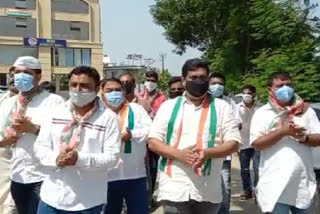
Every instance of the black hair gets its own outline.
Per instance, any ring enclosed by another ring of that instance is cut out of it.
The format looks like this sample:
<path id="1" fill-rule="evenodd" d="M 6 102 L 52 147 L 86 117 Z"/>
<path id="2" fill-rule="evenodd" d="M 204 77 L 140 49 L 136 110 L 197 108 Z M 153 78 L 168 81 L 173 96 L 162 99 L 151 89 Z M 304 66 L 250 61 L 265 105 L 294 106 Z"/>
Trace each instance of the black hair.
<path id="1" fill-rule="evenodd" d="M 255 95 L 256 91 L 256 88 L 252 85 L 249 84 L 242 87 L 242 92 L 246 89 L 247 89 L 254 93 Z"/>
<path id="2" fill-rule="evenodd" d="M 90 66 L 78 66 L 71 71 L 68 76 L 70 81 L 72 75 L 79 75 L 84 74 L 91 78 L 95 81 L 97 87 L 100 83 L 100 76 L 97 70 L 94 68 Z"/>
<path id="3" fill-rule="evenodd" d="M 201 59 L 197 58 L 193 58 L 195 59 L 190 59 L 186 61 L 182 68 L 182 76 L 185 78 L 188 74 L 189 71 L 195 71 L 199 68 L 204 68 L 207 72 L 208 75 L 209 73 L 209 68 L 207 63 Z"/>
<path id="4" fill-rule="evenodd" d="M 156 79 L 157 82 L 158 80 L 158 75 L 156 71 L 152 70 L 148 71 L 147 71 L 145 75 L 147 77 L 152 77 Z"/>
<path id="5" fill-rule="evenodd" d="M 40 69 L 30 69 L 34 71 L 35 71 L 36 74 L 41 74 L 42 72 L 42 70 Z"/>
<path id="6" fill-rule="evenodd" d="M 43 82 L 39 85 L 40 89 L 46 90 L 50 92 L 51 93 L 56 93 L 56 87 L 48 81 L 45 81 Z"/>
<path id="7" fill-rule="evenodd" d="M 280 71 L 279 72 L 275 72 L 273 73 L 268 77 L 267 84 L 268 87 L 272 87 L 273 83 L 274 78 L 275 79 L 290 80 L 292 79 L 289 73 L 288 72 Z"/>
<path id="8" fill-rule="evenodd" d="M 179 82 L 182 82 L 182 80 L 181 76 L 175 76 L 171 77 L 171 78 L 168 84 L 169 88 L 170 88 L 172 84 Z"/>
<path id="9" fill-rule="evenodd" d="M 209 79 L 216 78 L 222 79 L 225 85 L 225 82 L 226 78 L 225 77 L 222 73 L 214 72 L 212 74 L 211 72 Z"/>
<path id="10" fill-rule="evenodd" d="M 126 76 L 130 76 L 132 78 L 133 82 L 134 83 L 135 83 L 135 79 L 132 73 L 128 72 L 124 72 L 126 73 L 122 73 L 119 78 L 120 79 L 122 78 L 120 77 Z"/>
<path id="11" fill-rule="evenodd" d="M 117 78 L 111 77 L 113 78 L 107 78 L 102 80 L 101 82 L 101 86 L 102 88 L 109 82 L 115 82 L 121 85 L 122 88 L 123 86 L 123 85 L 121 81 Z"/>

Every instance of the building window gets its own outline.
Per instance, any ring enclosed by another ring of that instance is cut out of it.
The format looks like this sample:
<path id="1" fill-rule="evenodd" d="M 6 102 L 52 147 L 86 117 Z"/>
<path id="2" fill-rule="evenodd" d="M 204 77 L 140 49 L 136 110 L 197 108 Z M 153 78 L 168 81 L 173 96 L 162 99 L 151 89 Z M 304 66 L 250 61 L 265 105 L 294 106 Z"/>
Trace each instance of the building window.
<path id="1" fill-rule="evenodd" d="M 8 85 L 7 78 L 7 74 L 3 73 L 0 73 L 0 90 L 4 90 L 7 89 Z"/>
<path id="2" fill-rule="evenodd" d="M 52 3 L 52 11 L 55 12 L 60 12 L 77 13 L 89 13 L 89 6 L 85 1 L 79 0 L 53 0 Z"/>
<path id="3" fill-rule="evenodd" d="M 6 54 L 1 54 L 0 60 L 0 64 L 3 65 L 12 65 L 18 57 L 23 56 L 32 56 L 36 58 L 38 58 L 38 48 L 32 48 L 20 46 L 4 45 L 0 45 L 0 53 L 4 53 Z M 7 70 L 6 72 L 8 72 Z"/>
<path id="4" fill-rule="evenodd" d="M 16 0 L 15 3 L 16 8 L 22 9 L 26 9 L 27 7 L 27 1 L 25 0 Z"/>
<path id="5" fill-rule="evenodd" d="M 56 20 L 52 20 L 52 37 L 53 39 L 57 39 L 84 40 L 89 40 L 89 24 L 88 22 L 72 21 Z"/>
<path id="6" fill-rule="evenodd" d="M 24 19 L 17 18 L 16 21 L 16 27 L 19 28 L 27 28 L 27 21 L 28 20 Z"/>
<path id="7" fill-rule="evenodd" d="M 67 48 L 53 48 L 52 51 L 52 57 L 53 55 L 52 61 L 52 65 L 55 66 L 60 66 L 71 67 L 83 65 L 91 65 L 91 53 L 90 49 Z"/>

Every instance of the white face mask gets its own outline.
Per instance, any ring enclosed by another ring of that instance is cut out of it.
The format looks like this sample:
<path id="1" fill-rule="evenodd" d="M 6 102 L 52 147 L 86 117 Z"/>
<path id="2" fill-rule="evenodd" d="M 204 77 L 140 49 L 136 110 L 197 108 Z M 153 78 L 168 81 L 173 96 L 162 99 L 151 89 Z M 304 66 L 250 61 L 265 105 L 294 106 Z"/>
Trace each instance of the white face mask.
<path id="1" fill-rule="evenodd" d="M 74 91 L 70 90 L 69 93 L 71 101 L 75 106 L 82 107 L 87 105 L 93 101 L 97 96 L 97 93 L 94 91 L 87 92 L 79 91 Z"/>
<path id="2" fill-rule="evenodd" d="M 243 96 L 242 97 L 244 102 L 247 103 L 251 103 L 253 100 L 253 96 L 249 94 L 243 94 Z"/>
<path id="3" fill-rule="evenodd" d="M 144 85 L 148 92 L 150 92 L 154 91 L 157 87 L 157 83 L 156 83 L 149 81 L 145 81 Z"/>

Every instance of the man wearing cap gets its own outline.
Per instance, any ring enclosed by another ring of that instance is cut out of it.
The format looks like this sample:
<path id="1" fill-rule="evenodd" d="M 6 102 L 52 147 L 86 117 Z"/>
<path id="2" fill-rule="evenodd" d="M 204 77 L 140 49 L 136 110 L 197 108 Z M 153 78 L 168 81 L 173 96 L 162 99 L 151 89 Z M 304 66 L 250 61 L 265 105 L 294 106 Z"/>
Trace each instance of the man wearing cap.
<path id="1" fill-rule="evenodd" d="M 11 148 L 0 148 L 0 175 L 1 173 L 0 182 L 0 213 L 5 214 L 12 214 L 16 213 L 15 205 L 11 196 L 10 191 L 10 164 L 12 153 L 10 149 Z M 0 98 L 0 106 L 4 101 L 17 94 L 18 94 L 18 90 L 15 88 L 14 83 L 14 68 L 9 69 L 8 80 L 8 85 L 9 85 L 8 89 Z"/>
<path id="2" fill-rule="evenodd" d="M 17 59 L 13 66 L 14 72 L 14 81 L 15 87 L 19 90 L 19 94 L 4 101 L 0 110 L 0 147 L 11 147 L 13 152 L 11 162 L 11 168 L 10 172 L 11 184 L 10 190 L 19 214 L 32 214 L 36 213 L 39 201 L 39 192 L 41 184 L 45 176 L 42 171 L 37 160 L 35 158 L 33 147 L 42 123 L 46 120 L 49 113 L 59 104 L 64 102 L 63 98 L 39 89 L 39 83 L 41 79 L 41 66 L 39 60 L 29 56 L 24 56 Z"/>

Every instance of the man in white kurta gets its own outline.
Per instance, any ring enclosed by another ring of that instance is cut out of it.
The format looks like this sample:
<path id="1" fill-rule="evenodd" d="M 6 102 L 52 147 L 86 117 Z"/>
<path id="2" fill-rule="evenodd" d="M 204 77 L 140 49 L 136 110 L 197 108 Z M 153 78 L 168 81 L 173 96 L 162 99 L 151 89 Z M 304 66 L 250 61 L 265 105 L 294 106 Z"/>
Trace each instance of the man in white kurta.
<path id="1" fill-rule="evenodd" d="M 288 214 L 289 211 L 307 214 L 315 214 L 313 202 L 316 190 L 316 186 L 315 175 L 313 169 L 312 153 L 311 146 L 320 146 L 320 124 L 314 111 L 305 104 L 298 96 L 294 94 L 291 85 L 291 79 L 288 73 L 283 73 L 279 72 L 271 75 L 268 82 L 269 90 L 269 103 L 262 107 L 254 114 L 251 125 L 251 145 L 256 149 L 261 151 L 261 155 L 259 173 L 259 181 L 257 187 L 257 199 L 261 208 L 264 213 L 280 214 Z"/>

